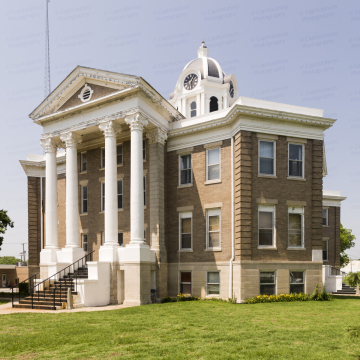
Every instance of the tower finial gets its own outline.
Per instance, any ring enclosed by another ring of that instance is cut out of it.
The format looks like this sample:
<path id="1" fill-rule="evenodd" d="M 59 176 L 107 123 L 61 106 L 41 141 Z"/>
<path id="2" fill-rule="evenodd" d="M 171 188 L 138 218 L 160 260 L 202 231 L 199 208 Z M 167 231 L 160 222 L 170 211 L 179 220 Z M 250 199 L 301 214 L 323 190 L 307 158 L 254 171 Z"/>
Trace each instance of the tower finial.
<path id="1" fill-rule="evenodd" d="M 202 41 L 201 45 L 198 50 L 197 52 L 198 54 L 198 58 L 207 57 L 208 57 L 208 53 L 209 51 L 205 44 L 205 41 Z"/>

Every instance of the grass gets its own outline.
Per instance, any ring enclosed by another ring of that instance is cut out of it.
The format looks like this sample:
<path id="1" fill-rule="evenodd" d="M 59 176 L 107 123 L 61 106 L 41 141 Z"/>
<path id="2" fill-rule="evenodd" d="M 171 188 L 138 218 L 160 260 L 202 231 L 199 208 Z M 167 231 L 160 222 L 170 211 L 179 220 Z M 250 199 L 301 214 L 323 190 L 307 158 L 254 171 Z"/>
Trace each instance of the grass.
<path id="1" fill-rule="evenodd" d="M 341 297 L 329 302 L 299 302 L 244 305 L 205 301 L 158 304 L 108 311 L 46 314 L 25 313 L 8 315 L 0 315 L 0 359 L 137 359 L 250 359 L 360 359 L 360 298 L 350 297 Z"/>
<path id="2" fill-rule="evenodd" d="M 1 300 L 0 298 L 0 305 L 1 305 L 5 304 L 9 302 L 8 300 Z"/>

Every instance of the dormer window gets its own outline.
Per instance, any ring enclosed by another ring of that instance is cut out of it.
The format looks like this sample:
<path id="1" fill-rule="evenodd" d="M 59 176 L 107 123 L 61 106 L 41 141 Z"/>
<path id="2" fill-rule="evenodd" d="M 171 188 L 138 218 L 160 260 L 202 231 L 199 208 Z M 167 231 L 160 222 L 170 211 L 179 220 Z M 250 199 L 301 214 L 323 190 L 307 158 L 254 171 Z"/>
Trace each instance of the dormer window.
<path id="1" fill-rule="evenodd" d="M 196 103 L 197 102 L 193 101 L 190 106 L 191 113 L 191 117 L 195 117 L 197 115 L 196 108 Z"/>
<path id="2" fill-rule="evenodd" d="M 93 91 L 86 83 L 84 87 L 81 91 L 78 97 L 79 97 L 82 102 L 86 102 L 90 100 L 93 93 Z"/>
<path id="3" fill-rule="evenodd" d="M 213 112 L 218 110 L 218 99 L 216 97 L 212 96 L 210 99 L 210 112 Z"/>

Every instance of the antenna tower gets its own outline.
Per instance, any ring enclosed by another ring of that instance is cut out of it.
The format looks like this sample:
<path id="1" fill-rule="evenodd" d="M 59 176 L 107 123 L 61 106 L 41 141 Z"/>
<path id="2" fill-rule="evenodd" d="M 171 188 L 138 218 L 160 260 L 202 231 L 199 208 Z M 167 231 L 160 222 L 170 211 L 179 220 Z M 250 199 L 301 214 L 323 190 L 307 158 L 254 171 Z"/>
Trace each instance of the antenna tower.
<path id="1" fill-rule="evenodd" d="M 51 0 L 45 0 L 46 2 L 46 19 L 45 40 L 45 65 L 44 86 L 44 96 L 45 98 L 49 95 L 51 91 L 50 72 L 50 57 L 49 36 L 49 29 L 48 8 L 48 4 Z"/>

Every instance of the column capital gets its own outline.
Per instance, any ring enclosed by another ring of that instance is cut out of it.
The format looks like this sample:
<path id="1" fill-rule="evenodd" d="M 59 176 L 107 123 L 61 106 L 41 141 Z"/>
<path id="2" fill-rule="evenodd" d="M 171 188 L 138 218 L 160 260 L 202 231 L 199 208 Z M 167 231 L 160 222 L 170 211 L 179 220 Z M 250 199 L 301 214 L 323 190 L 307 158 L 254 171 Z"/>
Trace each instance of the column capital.
<path id="1" fill-rule="evenodd" d="M 109 117 L 102 121 L 101 121 L 99 125 L 99 129 L 103 132 L 105 137 L 116 137 L 116 134 L 121 132 L 121 126 L 112 119 Z"/>
<path id="2" fill-rule="evenodd" d="M 149 144 L 158 143 L 165 145 L 165 143 L 167 139 L 167 132 L 159 128 L 157 128 L 155 129 L 150 131 L 146 133 L 147 140 L 148 138 L 149 140 Z"/>
<path id="3" fill-rule="evenodd" d="M 56 152 L 57 148 L 59 148 L 60 147 L 59 140 L 54 138 L 53 136 L 48 136 L 41 139 L 40 140 L 40 144 L 44 149 L 46 153 Z"/>
<path id="4" fill-rule="evenodd" d="M 70 131 L 60 135 L 60 139 L 65 143 L 66 147 L 72 147 L 76 148 L 78 144 L 82 142 L 81 136 L 78 135 L 71 131 Z"/>
<path id="5" fill-rule="evenodd" d="M 131 131 L 136 130 L 144 131 L 143 130 L 143 128 L 147 126 L 148 122 L 140 113 L 135 113 L 125 117 L 125 121 L 129 126 Z"/>

